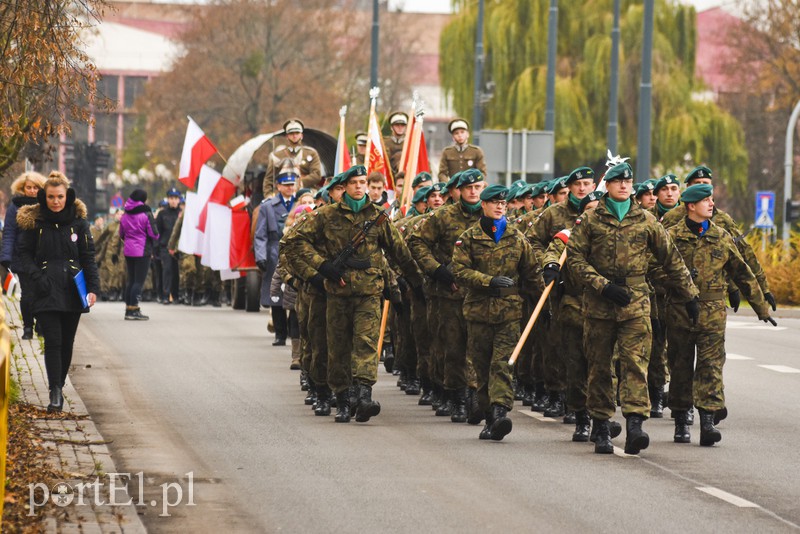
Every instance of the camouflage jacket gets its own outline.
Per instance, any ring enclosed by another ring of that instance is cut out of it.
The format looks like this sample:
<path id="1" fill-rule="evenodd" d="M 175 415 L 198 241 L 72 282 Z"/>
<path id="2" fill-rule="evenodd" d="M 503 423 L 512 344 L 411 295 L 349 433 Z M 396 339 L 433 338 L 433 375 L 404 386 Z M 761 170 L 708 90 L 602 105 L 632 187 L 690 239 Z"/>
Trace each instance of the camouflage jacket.
<path id="1" fill-rule="evenodd" d="M 769 293 L 770 291 L 765 272 L 759 262 L 752 247 L 745 237 L 732 217 L 724 211 L 715 208 L 711 220 L 713 222 L 722 229 L 726 231 L 733 237 L 735 245 L 743 258 L 755 276 L 763 293 Z M 668 212 L 661 220 L 662 224 L 668 229 L 683 221 L 686 216 L 686 208 L 684 204 L 681 204 Z"/>
<path id="2" fill-rule="evenodd" d="M 431 278 L 440 265 L 450 266 L 452 259 L 454 244 L 461 234 L 476 223 L 480 219 L 481 212 L 471 213 L 460 203 L 445 206 L 434 211 L 417 230 L 412 232 L 408 237 L 408 245 L 421 270 Z M 457 300 L 464 299 L 464 292 L 456 288 L 456 290 L 446 284 L 439 281 L 432 280 L 430 286 L 431 295 Z"/>
<path id="3" fill-rule="evenodd" d="M 652 255 L 681 297 L 688 300 L 696 296 L 698 292 L 680 255 L 666 231 L 652 215 L 632 201 L 630 209 L 621 222 L 605 208 L 607 196 L 603 196 L 595 210 L 588 211 L 576 221 L 567 245 L 567 264 L 583 288 L 583 306 L 588 317 L 622 321 L 638 317 L 650 315 L 650 288 L 645 278 Z M 626 307 L 620 307 L 602 296 L 602 290 L 609 283 L 627 286 L 632 301 Z"/>
<path id="4" fill-rule="evenodd" d="M 467 144 L 463 150 L 459 150 L 456 145 L 452 145 L 445 148 L 442 153 L 439 166 L 438 175 L 439 181 L 447 182 L 455 173 L 472 168 L 478 169 L 485 176 L 487 172 L 483 151 L 475 145 Z"/>
<path id="5" fill-rule="evenodd" d="M 518 292 L 522 291 L 530 295 L 541 293 L 543 284 L 539 264 L 534 251 L 520 231 L 509 227 L 498 242 L 487 235 L 479 225 L 474 225 L 460 235 L 454 246 L 452 268 L 458 284 L 466 288 L 466 295 L 463 307 L 465 320 L 494 324 L 522 319 L 522 299 Z M 506 276 L 515 280 L 515 287 L 503 291 L 514 294 L 497 296 L 495 290 L 489 288 L 490 280 L 496 276 Z"/>
<path id="6" fill-rule="evenodd" d="M 297 230 L 285 236 L 285 243 L 290 247 L 286 254 L 303 255 L 302 261 L 294 257 L 289 262 L 303 280 L 307 280 L 316 274 L 324 261 L 332 261 L 349 243 L 365 223 L 378 217 L 380 209 L 370 202 L 356 214 L 346 204 L 337 203 L 319 209 L 303 216 L 302 223 Z M 357 250 L 352 259 L 368 261 L 369 266 L 364 269 L 346 268 L 343 277 L 345 286 L 325 280 L 326 293 L 343 297 L 380 294 L 384 286 L 385 262 L 382 251 L 386 251 L 400 268 L 403 274 L 412 286 L 422 285 L 422 278 L 411 255 L 396 228 L 388 221 L 370 229 L 367 239 Z"/>
<path id="7" fill-rule="evenodd" d="M 533 221 L 533 225 L 526 229 L 526 235 L 530 240 L 531 244 L 539 257 L 544 260 L 545 252 L 553 238 L 559 231 L 572 228 L 580 214 L 572 207 L 568 201 L 565 201 L 551 206 L 543 210 L 539 216 Z"/>
<path id="8" fill-rule="evenodd" d="M 302 187 L 319 188 L 322 184 L 322 173 L 320 156 L 315 149 L 301 144 L 291 148 L 285 145 L 280 145 L 269 155 L 263 182 L 263 194 L 265 199 L 275 194 L 275 180 L 282 161 L 287 158 L 294 160 L 301 173 L 300 179 Z"/>
<path id="9" fill-rule="evenodd" d="M 393 175 L 395 175 L 401 170 L 405 170 L 399 168 L 405 136 L 398 138 L 391 136 L 387 136 L 382 138 L 387 154 Z"/>
<path id="10" fill-rule="evenodd" d="M 690 231 L 686 224 L 673 225 L 668 232 L 689 270 L 693 280 L 699 291 L 700 301 L 711 301 L 718 300 L 724 302 L 727 288 L 726 274 L 739 288 L 762 320 L 769 316 L 768 306 L 753 274 L 739 253 L 730 234 L 712 222 L 702 237 Z M 660 269 L 653 277 L 663 283 L 667 288 L 671 289 L 669 282 L 664 279 L 663 273 Z M 670 291 L 669 302 L 684 303 L 687 299 L 678 295 L 673 295 Z"/>

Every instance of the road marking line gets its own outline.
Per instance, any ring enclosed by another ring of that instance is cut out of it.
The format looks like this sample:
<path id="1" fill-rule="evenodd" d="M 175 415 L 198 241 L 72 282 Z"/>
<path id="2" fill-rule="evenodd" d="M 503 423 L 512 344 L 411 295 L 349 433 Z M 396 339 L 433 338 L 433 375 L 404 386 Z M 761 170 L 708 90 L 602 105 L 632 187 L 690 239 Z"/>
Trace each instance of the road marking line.
<path id="1" fill-rule="evenodd" d="M 708 486 L 704 487 L 696 487 L 696 489 L 718 498 L 738 507 L 749 508 L 761 508 L 759 505 L 737 496 L 715 487 Z"/>
<path id="2" fill-rule="evenodd" d="M 624 448 L 619 448 L 621 447 L 614 446 L 614 454 L 620 457 L 625 458 L 641 458 L 637 455 L 631 455 L 627 454 L 624 452 Z"/>
<path id="3" fill-rule="evenodd" d="M 523 414 L 540 421 L 543 422 L 555 423 L 559 420 L 552 418 L 546 417 L 536 412 L 528 411 L 518 410 L 516 411 Z"/>
<path id="4" fill-rule="evenodd" d="M 777 372 L 782 373 L 800 373 L 800 369 L 790 367 L 781 365 L 758 365 L 760 367 Z"/>
<path id="5" fill-rule="evenodd" d="M 731 353 L 727 353 L 729 354 L 726 354 L 726 359 L 729 360 L 753 360 L 753 358 L 738 354 Z"/>
<path id="6" fill-rule="evenodd" d="M 732 329 L 760 330 L 768 330 L 773 331 L 786 330 L 786 327 L 778 326 L 755 324 L 740 322 L 730 322 L 730 320 L 727 324 L 727 328 Z"/>

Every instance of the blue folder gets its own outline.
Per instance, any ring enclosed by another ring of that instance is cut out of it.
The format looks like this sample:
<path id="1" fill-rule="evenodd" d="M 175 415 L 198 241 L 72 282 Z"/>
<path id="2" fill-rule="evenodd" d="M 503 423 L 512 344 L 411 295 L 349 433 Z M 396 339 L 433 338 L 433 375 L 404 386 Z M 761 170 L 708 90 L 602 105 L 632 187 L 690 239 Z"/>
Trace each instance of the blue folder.
<path id="1" fill-rule="evenodd" d="M 74 277 L 73 279 L 80 298 L 84 308 L 88 308 L 89 306 L 87 298 L 87 290 L 85 278 L 83 271 L 84 270 L 80 270 Z"/>

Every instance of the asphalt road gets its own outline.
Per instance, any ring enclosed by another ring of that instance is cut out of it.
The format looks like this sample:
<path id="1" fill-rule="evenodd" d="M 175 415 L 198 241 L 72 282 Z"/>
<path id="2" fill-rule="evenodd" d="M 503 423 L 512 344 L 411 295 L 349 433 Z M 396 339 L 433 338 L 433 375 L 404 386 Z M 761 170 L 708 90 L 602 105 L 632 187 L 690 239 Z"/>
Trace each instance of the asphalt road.
<path id="1" fill-rule="evenodd" d="M 118 470 L 143 476 L 140 512 L 150 532 L 330 532 L 537 532 L 615 531 L 682 532 L 787 532 L 800 530 L 800 455 L 798 451 L 800 391 L 800 319 L 781 319 L 779 329 L 764 325 L 753 317 L 737 316 L 729 321 L 725 376 L 729 418 L 720 425 L 724 440 L 712 449 L 698 446 L 699 428 L 694 425 L 692 445 L 672 443 L 672 419 L 650 420 L 645 424 L 652 445 L 638 457 L 594 455 L 592 445 L 570 442 L 572 427 L 536 416 L 519 404 L 512 414 L 514 431 L 501 442 L 478 441 L 479 427 L 451 423 L 396 389 L 395 378 L 382 371 L 373 396 L 382 403 L 382 413 L 367 424 L 335 424 L 332 417 L 316 417 L 304 403 L 296 371 L 289 371 L 289 347 L 273 348 L 265 326 L 269 315 L 221 309 L 143 304 L 150 322 L 123 321 L 123 304 L 100 303 L 80 322 L 72 378 L 112 450 Z M 167 502 L 181 502 L 161 518 L 164 484 L 180 482 L 184 495 L 167 494 Z M 614 441 L 622 448 L 624 434 Z"/>

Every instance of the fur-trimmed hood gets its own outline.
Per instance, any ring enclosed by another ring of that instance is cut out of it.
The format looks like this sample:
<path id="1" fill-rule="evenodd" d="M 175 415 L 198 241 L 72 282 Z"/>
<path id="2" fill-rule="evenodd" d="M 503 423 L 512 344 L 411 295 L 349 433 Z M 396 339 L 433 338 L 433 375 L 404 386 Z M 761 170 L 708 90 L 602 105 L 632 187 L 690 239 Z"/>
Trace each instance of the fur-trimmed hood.
<path id="1" fill-rule="evenodd" d="M 21 230 L 30 230 L 36 228 L 36 220 L 42 220 L 41 208 L 40 204 L 38 204 L 24 206 L 20 207 L 17 213 L 17 224 Z M 79 199 L 74 200 L 75 216 L 76 219 L 87 219 L 87 209 L 85 204 Z"/>

